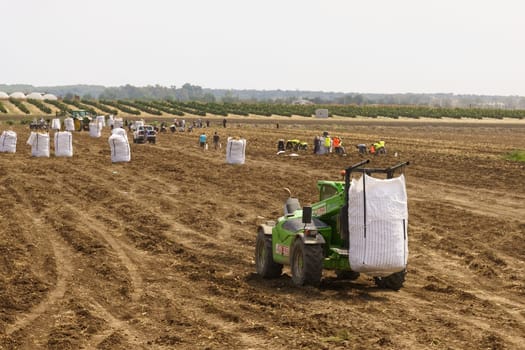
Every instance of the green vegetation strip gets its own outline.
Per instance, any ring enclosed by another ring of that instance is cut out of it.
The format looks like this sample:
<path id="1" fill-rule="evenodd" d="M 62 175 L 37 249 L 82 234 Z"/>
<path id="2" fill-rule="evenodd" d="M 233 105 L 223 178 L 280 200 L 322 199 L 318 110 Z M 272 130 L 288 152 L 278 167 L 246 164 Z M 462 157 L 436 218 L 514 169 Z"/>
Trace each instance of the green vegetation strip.
<path id="1" fill-rule="evenodd" d="M 523 162 L 525 162 L 525 150 L 515 150 L 511 152 L 506 156 L 506 158 L 507 160 Z"/>
<path id="2" fill-rule="evenodd" d="M 49 114 L 53 113 L 52 112 L 52 110 L 42 102 L 38 100 L 32 99 L 27 99 L 27 103 L 29 103 L 35 106 L 41 111 L 44 113 Z"/>
<path id="3" fill-rule="evenodd" d="M 92 100 L 83 99 L 80 101 L 84 103 L 84 104 L 92 106 L 106 113 L 113 115 L 118 115 L 118 110 L 107 107 L 107 106 Z"/>
<path id="4" fill-rule="evenodd" d="M 9 101 L 13 104 L 22 112 L 26 114 L 30 114 L 30 112 L 28 108 L 19 100 L 12 98 L 10 98 Z"/>

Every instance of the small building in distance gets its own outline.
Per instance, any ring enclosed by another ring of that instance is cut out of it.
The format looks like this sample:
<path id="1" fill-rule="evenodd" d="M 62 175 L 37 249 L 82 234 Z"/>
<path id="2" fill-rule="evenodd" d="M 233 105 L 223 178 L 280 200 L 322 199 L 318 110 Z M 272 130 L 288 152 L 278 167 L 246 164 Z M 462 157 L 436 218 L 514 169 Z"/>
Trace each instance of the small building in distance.
<path id="1" fill-rule="evenodd" d="M 320 108 L 315 110 L 315 117 L 320 118 L 327 118 L 329 117 L 329 113 L 328 109 L 322 109 Z"/>

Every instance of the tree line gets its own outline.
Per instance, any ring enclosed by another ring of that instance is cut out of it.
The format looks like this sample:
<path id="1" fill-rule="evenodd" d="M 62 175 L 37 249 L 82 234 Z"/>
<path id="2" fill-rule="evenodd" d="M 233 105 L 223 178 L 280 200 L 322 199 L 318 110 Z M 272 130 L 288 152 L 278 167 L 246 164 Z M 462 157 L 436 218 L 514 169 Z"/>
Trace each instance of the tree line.
<path id="1" fill-rule="evenodd" d="M 462 95 L 458 95 L 450 93 L 405 93 L 401 94 L 353 93 L 295 90 L 265 90 L 213 89 L 205 88 L 187 83 L 180 87 L 155 85 L 137 87 L 129 84 L 116 87 L 108 87 L 96 85 L 40 86 L 35 86 L 24 84 L 12 85 L 0 84 L 0 90 L 10 94 L 15 91 L 52 93 L 67 100 L 73 100 L 76 96 L 86 99 L 117 100 L 162 100 L 184 102 L 192 101 L 212 103 L 216 102 L 225 103 L 251 102 L 255 103 L 260 102 L 280 104 L 289 104 L 298 102 L 331 105 L 355 105 L 359 106 L 376 105 L 399 105 L 422 106 L 445 108 L 476 108 L 499 109 L 525 109 L 525 97 L 521 96 Z"/>

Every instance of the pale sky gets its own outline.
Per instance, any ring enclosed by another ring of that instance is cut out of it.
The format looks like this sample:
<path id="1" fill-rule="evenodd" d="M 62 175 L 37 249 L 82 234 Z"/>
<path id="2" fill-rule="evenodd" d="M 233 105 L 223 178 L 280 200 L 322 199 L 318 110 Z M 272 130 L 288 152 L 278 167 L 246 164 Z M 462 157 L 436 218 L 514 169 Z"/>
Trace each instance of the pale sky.
<path id="1" fill-rule="evenodd" d="M 0 84 L 24 83 L 39 86 L 48 85 L 91 84 L 114 86 L 129 84 L 140 86 L 150 85 L 181 86 L 186 82 L 208 88 L 307 90 L 372 93 L 441 93 L 504 95 L 525 95 L 525 0 L 318 0 L 185 0 L 89 0 L 0 0 Z"/>

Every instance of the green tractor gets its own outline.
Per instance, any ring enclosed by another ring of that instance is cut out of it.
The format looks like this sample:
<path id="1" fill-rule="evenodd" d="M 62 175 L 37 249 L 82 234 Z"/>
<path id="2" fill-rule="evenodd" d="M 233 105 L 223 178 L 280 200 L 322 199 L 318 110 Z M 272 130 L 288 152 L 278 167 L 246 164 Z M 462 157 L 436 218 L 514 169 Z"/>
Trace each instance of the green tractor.
<path id="1" fill-rule="evenodd" d="M 345 181 L 318 181 L 319 201 L 309 206 L 301 207 L 297 198 L 292 198 L 290 190 L 286 189 L 290 196 L 284 206 L 284 214 L 275 221 L 269 221 L 259 226 L 256 240 L 255 257 L 257 273 L 264 278 L 278 278 L 282 273 L 283 265 L 290 265 L 292 283 L 299 286 L 307 284 L 316 286 L 320 285 L 323 269 L 334 270 L 338 278 L 352 280 L 357 279 L 362 272 L 372 277 L 378 287 L 399 290 L 405 281 L 406 267 L 408 253 L 406 192 L 403 171 L 408 162 L 400 163 L 388 168 L 362 168 L 370 160 L 365 160 L 344 170 Z M 384 179 L 371 176 L 372 174 L 383 174 Z M 351 176 L 359 172 L 361 176 L 358 180 Z M 402 174 L 394 178 L 396 171 Z"/>
<path id="2" fill-rule="evenodd" d="M 70 117 L 74 119 L 74 124 L 76 132 L 77 131 L 89 131 L 89 123 L 93 120 L 92 116 L 90 112 L 86 110 L 74 110 L 69 113 Z"/>

